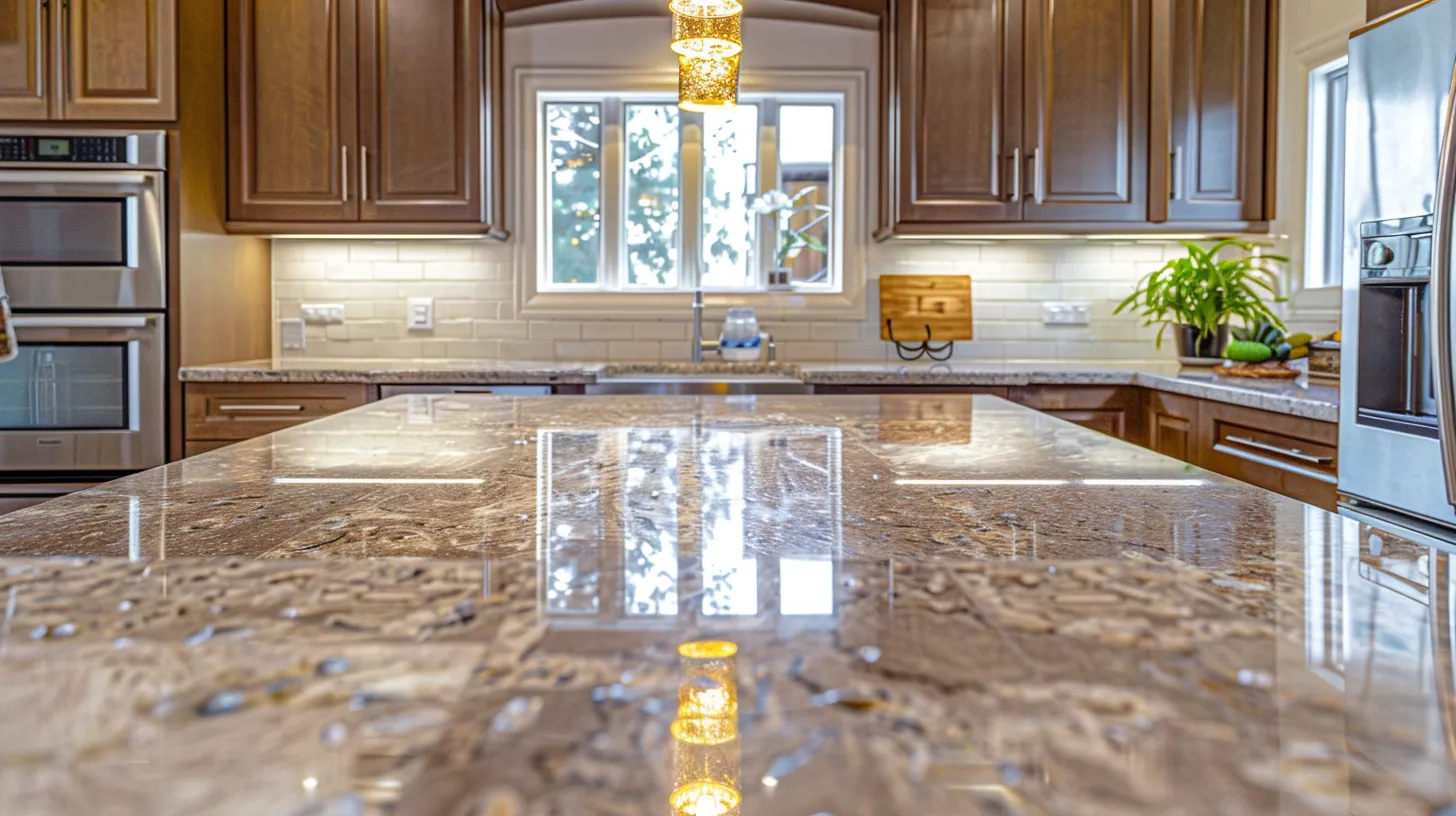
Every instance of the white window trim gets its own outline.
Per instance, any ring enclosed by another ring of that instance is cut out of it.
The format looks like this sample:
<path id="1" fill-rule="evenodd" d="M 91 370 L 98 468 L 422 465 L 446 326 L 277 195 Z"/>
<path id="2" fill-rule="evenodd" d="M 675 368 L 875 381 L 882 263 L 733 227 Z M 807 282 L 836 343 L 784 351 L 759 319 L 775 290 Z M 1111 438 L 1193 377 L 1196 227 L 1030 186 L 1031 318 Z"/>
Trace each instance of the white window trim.
<path id="1" fill-rule="evenodd" d="M 1325 272 L 1330 262 L 1324 208 L 1314 204 L 1327 201 L 1329 196 L 1327 173 L 1315 168 L 1327 166 L 1329 159 L 1329 132 L 1327 126 L 1331 112 L 1329 77 L 1348 68 L 1348 55 L 1334 58 L 1309 72 L 1308 123 L 1306 160 L 1307 180 L 1306 201 L 1311 204 L 1306 211 L 1304 269 L 1303 287 L 1308 290 L 1341 288 L 1340 280 L 1332 284 L 1325 282 Z M 1344 263 L 1341 258 L 1336 260 L 1336 266 Z"/>
<path id="2" fill-rule="evenodd" d="M 662 292 L 540 291 L 537 265 L 545 214 L 536 211 L 537 191 L 542 180 L 538 103 L 538 94 L 576 92 L 629 97 L 643 93 L 676 94 L 676 74 L 659 72 L 599 70 L 520 69 L 516 73 L 514 86 L 515 146 L 508 155 L 515 156 L 514 179 L 516 212 L 530 213 L 516 239 L 517 313 L 530 318 L 682 318 L 688 315 L 692 294 L 680 291 Z M 865 163 L 872 150 L 873 129 L 866 127 L 866 74 L 861 71 L 745 71 L 740 88 L 744 94 L 771 96 L 778 94 L 835 95 L 843 97 L 840 120 L 843 136 L 837 163 L 842 185 L 833 229 L 839 230 L 839 273 L 842 283 L 840 292 L 817 292 L 806 289 L 787 292 L 716 291 L 707 296 L 708 313 L 714 317 L 732 306 L 754 306 L 762 319 L 816 319 L 861 318 L 866 315 L 866 203 L 872 199 Z M 582 88 L 585 76 L 591 77 L 590 87 Z M 604 154 L 604 164 L 611 164 L 613 157 Z"/>

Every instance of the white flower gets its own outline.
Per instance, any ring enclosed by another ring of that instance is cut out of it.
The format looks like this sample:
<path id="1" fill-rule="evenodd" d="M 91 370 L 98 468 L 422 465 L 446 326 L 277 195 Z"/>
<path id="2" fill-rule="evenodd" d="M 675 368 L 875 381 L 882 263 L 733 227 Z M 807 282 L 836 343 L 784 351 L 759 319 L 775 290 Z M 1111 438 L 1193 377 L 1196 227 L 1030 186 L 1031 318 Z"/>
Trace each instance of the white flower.
<path id="1" fill-rule="evenodd" d="M 767 215 L 792 208 L 794 202 L 787 194 L 776 189 L 767 192 L 754 200 L 749 206 L 754 213 L 761 215 Z"/>

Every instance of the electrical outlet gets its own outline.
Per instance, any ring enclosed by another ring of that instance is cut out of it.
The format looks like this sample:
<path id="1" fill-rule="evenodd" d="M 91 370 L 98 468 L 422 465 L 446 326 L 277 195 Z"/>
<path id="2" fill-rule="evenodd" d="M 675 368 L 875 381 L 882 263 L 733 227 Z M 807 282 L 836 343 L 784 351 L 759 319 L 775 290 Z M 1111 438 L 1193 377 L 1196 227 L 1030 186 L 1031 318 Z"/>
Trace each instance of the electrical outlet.
<path id="1" fill-rule="evenodd" d="M 303 304 L 300 309 L 303 322 L 308 325 L 337 325 L 344 323 L 344 308 L 342 304 Z"/>
<path id="2" fill-rule="evenodd" d="M 305 325 L 303 319 L 293 318 L 286 318 L 278 320 L 280 335 L 280 345 L 283 350 L 304 350 L 306 345 L 305 336 Z"/>
<path id="3" fill-rule="evenodd" d="M 434 308 L 433 310 L 433 298 L 418 297 L 410 297 L 408 301 L 408 331 L 428 331 L 433 329 Z"/>
<path id="4" fill-rule="evenodd" d="M 1090 324 L 1090 304 L 1085 302 L 1043 302 L 1043 324 L 1050 326 L 1085 326 Z"/>

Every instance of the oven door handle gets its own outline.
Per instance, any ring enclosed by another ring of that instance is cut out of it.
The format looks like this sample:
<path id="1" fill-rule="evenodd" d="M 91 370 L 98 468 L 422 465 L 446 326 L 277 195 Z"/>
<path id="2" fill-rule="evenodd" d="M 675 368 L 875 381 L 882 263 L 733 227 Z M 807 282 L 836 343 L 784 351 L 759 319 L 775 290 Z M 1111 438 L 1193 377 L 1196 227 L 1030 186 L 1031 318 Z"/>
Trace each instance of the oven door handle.
<path id="1" fill-rule="evenodd" d="M 17 328 L 50 329 L 143 329 L 154 325 L 155 318 L 148 316 L 77 316 L 55 317 L 17 315 L 11 317 L 11 324 Z"/>
<path id="2" fill-rule="evenodd" d="M 0 184 L 44 184 L 88 186 L 107 185 L 132 185 L 137 186 L 157 184 L 162 174 L 155 172 L 82 171 L 66 170 L 9 170 L 0 172 Z"/>

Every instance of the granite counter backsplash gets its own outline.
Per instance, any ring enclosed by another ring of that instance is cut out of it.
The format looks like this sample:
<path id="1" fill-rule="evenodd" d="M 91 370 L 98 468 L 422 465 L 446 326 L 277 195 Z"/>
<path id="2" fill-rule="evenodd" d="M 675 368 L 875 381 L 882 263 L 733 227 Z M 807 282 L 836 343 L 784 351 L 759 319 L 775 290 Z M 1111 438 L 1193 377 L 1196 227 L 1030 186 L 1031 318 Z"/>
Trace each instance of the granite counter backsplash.
<path id="1" fill-rule="evenodd" d="M 657 816 L 684 802 L 702 813 L 960 816 L 967 814 L 1447 814 L 1456 801 L 1450 738 L 1456 731 L 1452 556 L 987 396 L 527 399 L 422 394 L 383 401 L 0 518 L 0 813 L 129 813 Z"/>

